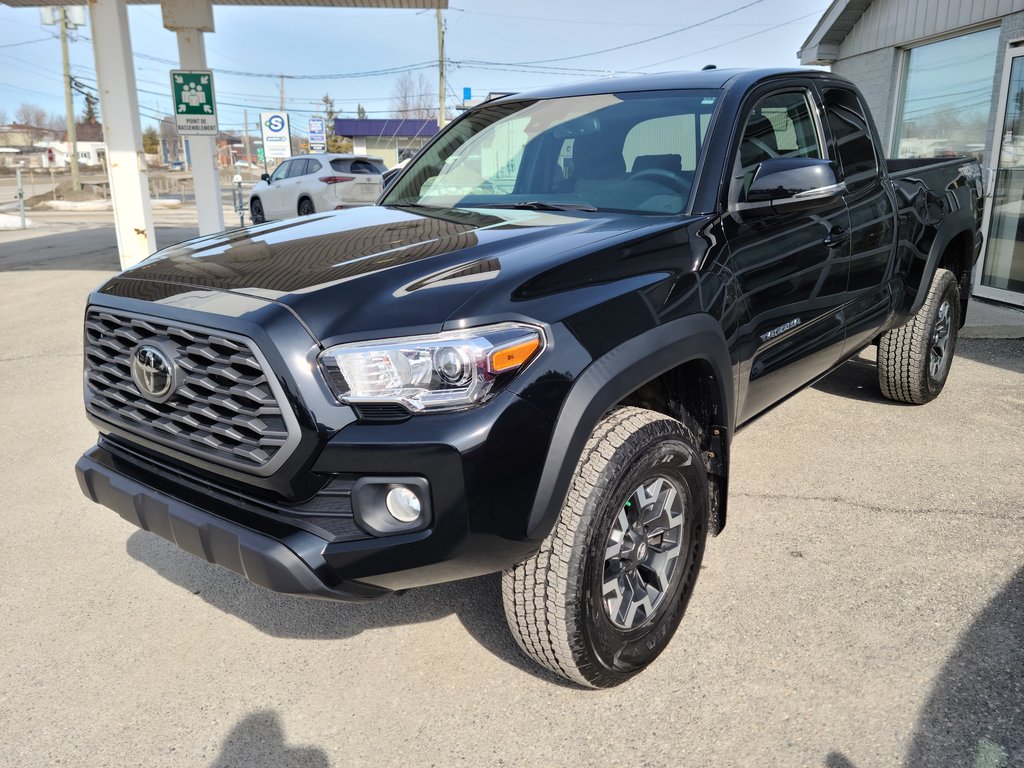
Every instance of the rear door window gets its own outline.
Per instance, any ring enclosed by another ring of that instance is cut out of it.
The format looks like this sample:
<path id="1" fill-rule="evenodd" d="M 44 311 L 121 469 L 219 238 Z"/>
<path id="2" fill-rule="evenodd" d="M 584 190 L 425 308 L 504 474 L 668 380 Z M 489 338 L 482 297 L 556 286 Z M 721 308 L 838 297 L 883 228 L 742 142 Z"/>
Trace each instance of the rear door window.
<path id="1" fill-rule="evenodd" d="M 827 121 L 831 133 L 833 154 L 840 161 L 848 192 L 855 193 L 873 186 L 879 177 L 879 165 L 864 109 L 854 92 L 848 89 L 831 87 L 825 89 L 823 96 Z"/>
<path id="2" fill-rule="evenodd" d="M 330 160 L 330 165 L 335 172 L 342 173 L 351 173 L 351 161 L 338 158 Z"/>
<path id="3" fill-rule="evenodd" d="M 383 173 L 383 169 L 376 166 L 373 162 L 362 160 L 353 160 L 351 163 L 351 172 L 358 174 L 378 174 Z"/>
<path id="4" fill-rule="evenodd" d="M 311 158 L 307 158 L 306 163 L 306 167 L 305 174 L 313 174 L 318 172 L 322 169 L 322 165 L 320 161 L 316 159 Z"/>
<path id="5" fill-rule="evenodd" d="M 292 160 L 292 166 L 288 174 L 288 178 L 293 178 L 301 176 L 307 173 L 306 167 L 307 169 L 308 160 L 304 159 Z"/>

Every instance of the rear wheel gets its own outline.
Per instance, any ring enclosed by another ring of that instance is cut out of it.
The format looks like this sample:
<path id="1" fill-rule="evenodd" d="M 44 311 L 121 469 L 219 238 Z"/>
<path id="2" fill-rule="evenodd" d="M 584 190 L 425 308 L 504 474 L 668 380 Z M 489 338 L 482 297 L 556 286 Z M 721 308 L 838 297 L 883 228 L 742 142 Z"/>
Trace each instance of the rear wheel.
<path id="1" fill-rule="evenodd" d="M 311 200 L 307 198 L 302 198 L 298 204 L 298 216 L 305 216 L 315 213 L 315 208 Z"/>
<path id="2" fill-rule="evenodd" d="M 904 326 L 886 332 L 879 340 L 877 360 L 880 389 L 886 398 L 906 403 L 923 404 L 931 401 L 940 394 L 948 377 L 957 342 L 961 308 L 959 286 L 950 270 L 938 269 L 933 277 L 926 300 L 916 315 Z"/>
<path id="3" fill-rule="evenodd" d="M 613 411 L 598 424 L 584 450 L 555 528 L 532 558 L 503 573 L 503 596 L 507 620 L 519 646 L 534 660 L 559 675 L 586 687 L 614 687 L 641 671 L 660 654 L 674 634 L 693 591 L 705 545 L 708 481 L 695 435 L 685 425 L 662 414 L 628 406 Z"/>
<path id="4" fill-rule="evenodd" d="M 250 213 L 252 224 L 258 224 L 265 223 L 266 219 L 261 201 L 257 198 L 253 198 L 250 203 Z"/>

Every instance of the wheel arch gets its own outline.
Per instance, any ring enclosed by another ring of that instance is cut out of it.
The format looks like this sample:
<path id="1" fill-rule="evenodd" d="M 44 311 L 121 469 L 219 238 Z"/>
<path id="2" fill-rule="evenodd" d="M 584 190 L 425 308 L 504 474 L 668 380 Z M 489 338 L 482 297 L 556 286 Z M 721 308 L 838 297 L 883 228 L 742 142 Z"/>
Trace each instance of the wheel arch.
<path id="1" fill-rule="evenodd" d="M 719 322 L 708 314 L 697 314 L 666 323 L 625 342 L 590 364 L 578 378 L 562 406 L 548 450 L 526 532 L 529 538 L 544 539 L 556 522 L 583 448 L 600 419 L 610 410 L 621 405 L 638 405 L 678 418 L 684 410 L 694 418 L 701 433 L 712 497 L 708 530 L 715 535 L 724 527 L 728 469 L 728 449 L 733 426 L 735 397 L 729 349 Z"/>
<path id="2" fill-rule="evenodd" d="M 910 315 L 916 314 L 924 302 L 935 271 L 940 268 L 950 268 L 947 264 L 954 266 L 951 270 L 961 288 L 962 300 L 969 295 L 975 252 L 975 219 L 971 210 L 965 208 L 948 214 L 932 242 L 924 268 L 917 281 L 917 290 L 910 308 Z"/>

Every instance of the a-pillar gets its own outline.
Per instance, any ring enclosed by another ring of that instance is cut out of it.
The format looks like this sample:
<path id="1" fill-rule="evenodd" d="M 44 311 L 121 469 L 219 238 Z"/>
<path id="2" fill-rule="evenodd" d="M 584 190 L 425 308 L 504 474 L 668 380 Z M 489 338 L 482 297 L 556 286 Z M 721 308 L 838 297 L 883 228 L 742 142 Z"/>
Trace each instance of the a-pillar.
<path id="1" fill-rule="evenodd" d="M 189 136 L 189 142 L 198 219 L 199 234 L 204 235 L 222 232 L 225 228 L 217 155 L 216 136 Z M 212 4 L 209 0 L 164 0 L 162 6 L 164 27 L 177 33 L 180 67 L 184 70 L 202 70 L 207 68 L 203 32 L 214 32 Z"/>
<path id="2" fill-rule="evenodd" d="M 111 193 L 120 263 L 123 269 L 138 263 L 157 250 L 150 203 L 147 169 L 143 146 L 128 20 L 125 0 L 89 0 L 90 18 Z"/>

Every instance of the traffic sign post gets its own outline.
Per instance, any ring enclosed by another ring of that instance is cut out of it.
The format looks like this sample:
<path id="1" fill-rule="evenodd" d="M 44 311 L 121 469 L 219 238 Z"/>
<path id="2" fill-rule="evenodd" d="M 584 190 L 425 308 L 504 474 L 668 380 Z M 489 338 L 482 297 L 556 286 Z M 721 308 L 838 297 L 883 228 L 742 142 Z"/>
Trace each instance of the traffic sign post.
<path id="1" fill-rule="evenodd" d="M 264 157 L 268 160 L 287 158 L 291 156 L 291 147 L 288 115 L 284 112 L 261 112 L 260 118 Z"/>
<path id="2" fill-rule="evenodd" d="M 177 133 L 184 136 L 217 135 L 218 129 L 212 73 L 208 70 L 171 70 L 172 95 Z"/>
<path id="3" fill-rule="evenodd" d="M 326 141 L 325 122 L 323 118 L 313 117 L 308 120 L 309 150 L 310 153 L 319 153 L 326 152 Z"/>

